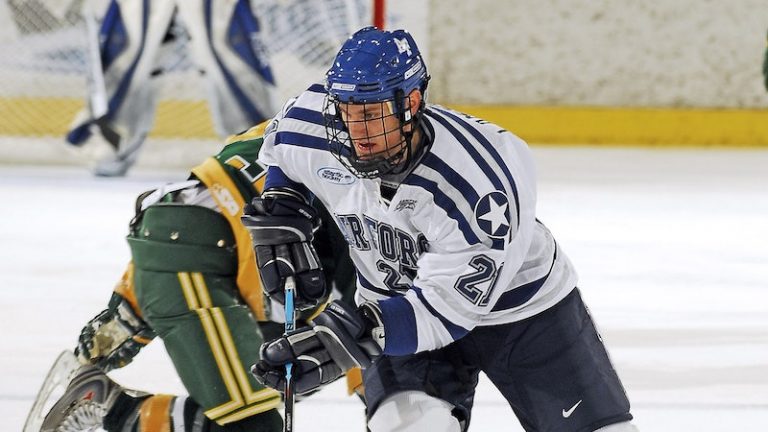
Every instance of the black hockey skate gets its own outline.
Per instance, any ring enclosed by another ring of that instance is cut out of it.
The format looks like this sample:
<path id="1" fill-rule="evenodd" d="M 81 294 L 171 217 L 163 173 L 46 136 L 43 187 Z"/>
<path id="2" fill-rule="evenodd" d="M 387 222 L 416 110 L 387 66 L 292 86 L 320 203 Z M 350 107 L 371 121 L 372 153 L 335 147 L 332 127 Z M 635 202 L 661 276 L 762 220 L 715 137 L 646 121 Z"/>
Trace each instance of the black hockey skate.
<path id="1" fill-rule="evenodd" d="M 103 426 L 103 418 L 114 404 L 120 395 L 124 393 L 124 389 L 113 381 L 101 370 L 91 365 L 85 365 L 79 369 L 62 396 L 53 406 L 44 419 L 40 432 L 66 432 L 101 431 Z"/>

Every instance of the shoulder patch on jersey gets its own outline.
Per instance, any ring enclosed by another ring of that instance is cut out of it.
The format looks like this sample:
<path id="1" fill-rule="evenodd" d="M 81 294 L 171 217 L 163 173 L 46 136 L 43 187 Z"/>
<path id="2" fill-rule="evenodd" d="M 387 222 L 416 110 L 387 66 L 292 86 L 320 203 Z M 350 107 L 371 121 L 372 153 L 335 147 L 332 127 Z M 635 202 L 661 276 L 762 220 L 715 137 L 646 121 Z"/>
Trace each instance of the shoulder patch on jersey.
<path id="1" fill-rule="evenodd" d="M 348 185 L 352 184 L 356 181 L 356 177 L 350 173 L 342 169 L 331 167 L 324 167 L 317 170 L 318 177 L 325 181 L 335 184 L 342 185 Z"/>
<path id="2" fill-rule="evenodd" d="M 510 221 L 509 202 L 507 197 L 503 192 L 497 191 L 493 191 L 480 198 L 475 205 L 474 214 L 476 222 L 483 232 L 492 238 L 504 238 L 507 234 L 510 228 Z"/>

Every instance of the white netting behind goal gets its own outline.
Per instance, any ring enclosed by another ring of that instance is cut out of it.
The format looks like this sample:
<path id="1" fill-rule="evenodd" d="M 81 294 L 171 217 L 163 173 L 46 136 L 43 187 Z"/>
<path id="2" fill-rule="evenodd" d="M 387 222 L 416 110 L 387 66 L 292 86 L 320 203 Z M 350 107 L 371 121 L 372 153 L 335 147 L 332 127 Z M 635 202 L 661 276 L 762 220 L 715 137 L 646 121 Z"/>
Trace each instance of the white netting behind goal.
<path id="1" fill-rule="evenodd" d="M 7 143 L 12 136 L 16 140 L 31 137 L 49 137 L 61 141 L 75 115 L 85 104 L 88 61 L 87 34 L 81 11 L 85 0 L 0 0 L 0 144 Z M 264 44 L 282 100 L 294 95 L 321 78 L 343 40 L 354 30 L 371 22 L 371 0 L 250 0 L 262 30 Z M 177 131 L 182 138 L 215 139 L 207 109 L 204 88 L 187 51 L 188 40 L 186 31 L 179 25 L 174 27 L 175 45 L 164 49 L 163 67 L 167 71 L 161 78 L 161 100 L 152 136 L 164 139 L 172 138 Z M 104 10 L 108 0 L 96 0 L 100 10 Z"/>

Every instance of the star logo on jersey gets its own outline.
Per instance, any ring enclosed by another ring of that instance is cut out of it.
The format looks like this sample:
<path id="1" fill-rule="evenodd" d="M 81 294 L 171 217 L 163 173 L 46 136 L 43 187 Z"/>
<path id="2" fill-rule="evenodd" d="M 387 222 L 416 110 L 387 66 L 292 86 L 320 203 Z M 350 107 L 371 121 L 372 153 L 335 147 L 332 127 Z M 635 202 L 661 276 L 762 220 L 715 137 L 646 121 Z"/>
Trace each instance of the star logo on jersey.
<path id="1" fill-rule="evenodd" d="M 482 197 L 477 203 L 474 210 L 476 222 L 484 233 L 493 238 L 504 238 L 508 232 L 510 227 L 509 203 L 506 195 L 499 191 L 494 191 Z"/>

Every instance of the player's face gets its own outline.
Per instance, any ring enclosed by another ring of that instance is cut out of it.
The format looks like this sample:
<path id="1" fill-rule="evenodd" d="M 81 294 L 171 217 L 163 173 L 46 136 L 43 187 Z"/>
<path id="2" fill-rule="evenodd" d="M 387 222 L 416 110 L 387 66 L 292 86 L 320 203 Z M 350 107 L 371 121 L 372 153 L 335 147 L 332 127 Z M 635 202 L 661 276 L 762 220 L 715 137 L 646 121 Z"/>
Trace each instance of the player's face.
<path id="1" fill-rule="evenodd" d="M 393 113 L 392 102 L 375 102 L 377 103 L 355 104 L 341 103 L 339 107 L 342 119 L 346 126 L 357 155 L 362 161 L 376 158 L 389 158 L 398 152 L 404 140 L 398 117 Z"/>

